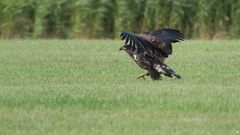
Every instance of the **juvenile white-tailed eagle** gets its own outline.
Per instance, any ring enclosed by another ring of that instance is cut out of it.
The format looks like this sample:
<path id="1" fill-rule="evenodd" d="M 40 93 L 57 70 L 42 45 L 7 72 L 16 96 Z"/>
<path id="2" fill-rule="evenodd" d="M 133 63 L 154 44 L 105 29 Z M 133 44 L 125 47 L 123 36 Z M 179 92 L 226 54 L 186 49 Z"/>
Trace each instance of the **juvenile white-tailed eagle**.
<path id="1" fill-rule="evenodd" d="M 183 33 L 178 30 L 174 29 L 164 28 L 163 29 L 147 32 L 143 34 L 136 34 L 129 32 L 122 32 L 120 36 L 122 40 L 126 40 L 124 46 L 123 46 L 118 50 L 123 50 L 127 52 L 130 57 L 135 61 L 138 66 L 148 71 L 144 74 L 136 78 L 143 78 L 146 76 L 150 76 L 153 80 L 157 80 L 161 79 L 161 74 L 164 74 L 165 76 L 172 77 L 174 76 L 179 79 L 181 78 L 181 75 L 177 74 L 174 70 L 167 66 L 164 62 L 167 57 L 172 54 L 172 43 L 183 41 Z"/>

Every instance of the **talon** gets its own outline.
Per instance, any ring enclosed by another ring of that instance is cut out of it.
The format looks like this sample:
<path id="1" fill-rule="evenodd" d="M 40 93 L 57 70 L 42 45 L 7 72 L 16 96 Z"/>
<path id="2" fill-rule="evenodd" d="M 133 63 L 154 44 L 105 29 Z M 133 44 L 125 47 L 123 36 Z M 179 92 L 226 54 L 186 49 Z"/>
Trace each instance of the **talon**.
<path id="1" fill-rule="evenodd" d="M 137 79 L 143 78 L 145 81 L 145 75 L 142 75 L 136 78 Z"/>
<path id="2" fill-rule="evenodd" d="M 137 79 L 143 78 L 145 81 L 145 76 L 149 76 L 149 73 L 147 73 L 142 75 L 141 75 L 136 78 Z"/>

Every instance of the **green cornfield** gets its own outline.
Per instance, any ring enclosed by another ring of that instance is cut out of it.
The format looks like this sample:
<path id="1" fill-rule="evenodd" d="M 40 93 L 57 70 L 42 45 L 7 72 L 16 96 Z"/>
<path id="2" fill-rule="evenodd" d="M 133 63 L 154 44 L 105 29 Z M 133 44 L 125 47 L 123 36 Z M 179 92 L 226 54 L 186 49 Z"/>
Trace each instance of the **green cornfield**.
<path id="1" fill-rule="evenodd" d="M 124 31 L 141 32 L 164 27 L 168 27 L 180 29 L 185 34 L 186 38 L 190 38 L 211 39 L 215 38 L 220 39 L 238 38 L 240 34 L 240 0 L 118 0 L 120 1 L 114 0 L 0 0 L 0 38 L 91 38 L 118 38 L 119 32 Z"/>

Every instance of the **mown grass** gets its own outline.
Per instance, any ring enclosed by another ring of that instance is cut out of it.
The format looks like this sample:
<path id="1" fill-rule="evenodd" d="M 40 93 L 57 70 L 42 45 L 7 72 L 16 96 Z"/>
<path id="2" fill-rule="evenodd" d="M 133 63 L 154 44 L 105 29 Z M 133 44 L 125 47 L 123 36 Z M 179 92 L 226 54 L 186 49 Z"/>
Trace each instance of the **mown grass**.
<path id="1" fill-rule="evenodd" d="M 123 43 L 119 41 L 105 40 L 10 40 L 2 40 L 0 43 L 0 134 L 3 135 L 66 135 L 93 134 L 100 135 L 124 134 L 139 135 L 143 134 L 150 135 L 157 135 L 161 134 L 174 135 L 206 135 L 210 134 L 235 135 L 240 131 L 240 50 L 240 43 L 238 40 L 202 41 L 187 41 L 174 45 L 174 54 L 167 60 L 167 64 L 183 76 L 182 80 L 172 79 L 164 77 L 162 81 L 142 80 L 136 80 L 135 77 L 145 72 L 137 67 L 133 61 L 123 52 L 119 52 L 118 49 Z"/>

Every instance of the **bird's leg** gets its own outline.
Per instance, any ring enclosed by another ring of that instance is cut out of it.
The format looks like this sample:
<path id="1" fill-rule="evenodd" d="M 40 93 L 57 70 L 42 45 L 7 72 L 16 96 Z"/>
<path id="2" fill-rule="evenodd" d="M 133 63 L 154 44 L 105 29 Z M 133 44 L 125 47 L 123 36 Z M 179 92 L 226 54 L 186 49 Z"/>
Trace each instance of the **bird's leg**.
<path id="1" fill-rule="evenodd" d="M 162 76 L 160 75 L 163 73 L 160 73 L 159 76 L 159 80 L 162 80 Z"/>
<path id="2" fill-rule="evenodd" d="M 159 79 L 160 80 L 162 80 L 162 76 L 160 74 Z"/>
<path id="3" fill-rule="evenodd" d="M 146 74 L 143 74 L 137 77 L 136 79 L 140 79 L 141 78 L 145 79 L 145 76 L 149 76 L 149 73 L 144 73 Z"/>

